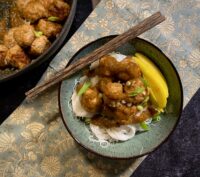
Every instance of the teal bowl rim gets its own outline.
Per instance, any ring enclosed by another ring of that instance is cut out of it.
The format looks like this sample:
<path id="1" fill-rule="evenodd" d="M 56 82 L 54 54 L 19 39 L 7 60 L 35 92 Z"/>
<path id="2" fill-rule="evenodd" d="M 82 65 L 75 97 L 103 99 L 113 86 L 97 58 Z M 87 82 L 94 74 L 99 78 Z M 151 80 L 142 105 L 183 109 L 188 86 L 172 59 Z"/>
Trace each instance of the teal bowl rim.
<path id="1" fill-rule="evenodd" d="M 128 160 L 138 158 L 144 156 L 153 152 L 162 146 L 169 138 L 173 133 L 177 126 L 180 120 L 182 114 L 183 108 L 183 96 L 184 98 L 183 92 L 183 88 L 180 77 L 176 68 L 170 59 L 165 55 L 163 51 L 156 46 L 150 42 L 141 38 L 137 37 L 136 37 L 137 39 L 142 40 L 147 43 L 148 43 L 154 47 L 165 56 L 168 61 L 172 67 L 176 74 L 180 86 L 181 94 L 181 105 L 179 111 L 178 109 L 179 114 L 178 118 L 170 133 L 168 135 L 164 140 L 160 142 L 160 144 L 156 146 L 149 151 L 142 154 L 137 155 L 128 157 L 116 157 L 104 155 L 97 152 L 87 147 L 79 141 L 76 138 L 70 130 L 65 121 L 64 118 L 61 108 L 61 100 L 60 102 L 61 94 L 61 89 L 62 81 L 59 85 L 58 98 L 59 109 L 63 123 L 69 133 L 74 140 L 81 146 L 90 152 L 91 152 L 102 157 L 111 159 L 116 160 Z M 75 57 L 84 49 L 96 42 L 103 39 L 108 38 L 112 39 L 118 35 L 108 35 L 110 36 L 106 36 L 93 41 L 87 44 L 77 51 L 70 60 L 66 66 L 66 67 L 71 64 Z"/>

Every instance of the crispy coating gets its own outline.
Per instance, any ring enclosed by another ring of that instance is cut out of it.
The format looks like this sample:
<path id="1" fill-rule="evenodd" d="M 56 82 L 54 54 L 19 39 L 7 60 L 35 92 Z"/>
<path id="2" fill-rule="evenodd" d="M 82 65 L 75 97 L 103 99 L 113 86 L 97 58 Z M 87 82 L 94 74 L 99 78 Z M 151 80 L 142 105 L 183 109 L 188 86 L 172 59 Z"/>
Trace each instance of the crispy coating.
<path id="1" fill-rule="evenodd" d="M 138 78 L 134 79 L 127 81 L 124 87 L 124 90 L 126 94 L 126 98 L 125 99 L 126 101 L 131 103 L 138 104 L 142 102 L 149 94 L 147 87 L 146 89 L 145 87 L 141 79 L 142 78 Z M 137 90 L 138 88 L 144 90 L 143 92 L 136 95 L 137 96 L 130 97 L 130 94 Z M 126 84 L 128 83 L 132 83 L 130 85 Z"/>
<path id="2" fill-rule="evenodd" d="M 106 87 L 106 83 L 107 84 L 112 82 L 112 79 L 108 77 L 101 77 L 99 80 L 98 85 L 98 89 L 102 92 L 104 92 Z"/>
<path id="3" fill-rule="evenodd" d="M 113 57 L 108 55 L 108 56 L 103 57 L 100 59 L 99 66 L 96 70 L 97 74 L 101 75 L 99 76 L 109 77 L 113 76 L 118 70 L 117 67 L 118 69 L 118 64 L 117 60 Z"/>
<path id="4" fill-rule="evenodd" d="M 139 67 L 134 61 L 132 58 L 128 57 L 127 58 L 121 61 L 118 66 L 118 78 L 124 81 L 125 81 L 136 78 L 141 76 L 141 71 Z"/>
<path id="5" fill-rule="evenodd" d="M 89 88 L 83 95 L 81 99 L 81 103 L 84 108 L 88 111 L 91 112 L 95 112 L 99 111 L 99 110 L 101 106 L 102 100 L 97 89 L 95 88 Z"/>
<path id="6" fill-rule="evenodd" d="M 123 92 L 123 88 L 122 84 L 118 83 L 110 82 L 106 84 L 105 87 L 104 92 L 105 96 L 109 97 L 111 99 L 122 99 L 126 96 L 125 95 Z"/>
<path id="7" fill-rule="evenodd" d="M 4 45 L 0 45 L 0 67 L 4 67 L 7 66 L 7 63 L 5 59 L 7 51 L 8 51 L 8 48 Z"/>
<path id="8" fill-rule="evenodd" d="M 50 46 L 51 44 L 49 40 L 48 40 L 46 36 L 39 36 L 41 37 L 36 38 L 33 42 L 31 46 L 30 53 L 34 56 L 38 56 L 45 52 Z"/>
<path id="9" fill-rule="evenodd" d="M 53 38 L 57 36 L 61 31 L 62 30 L 62 26 L 59 24 L 44 20 L 45 19 L 41 19 L 38 24 L 37 27 L 38 30 L 43 32 L 43 34 L 49 38 Z"/>
<path id="10" fill-rule="evenodd" d="M 17 43 L 14 37 L 14 32 L 16 29 L 17 28 L 13 28 L 9 30 L 8 33 L 5 34 L 3 42 L 4 44 L 7 48 L 11 48 L 15 46 L 16 44 L 17 46 Z"/>
<path id="11" fill-rule="evenodd" d="M 15 45 L 14 47 L 10 48 L 7 52 L 6 58 L 5 59 L 8 64 L 16 68 L 21 69 L 23 68 L 30 63 L 30 61 L 28 57 L 26 55 L 22 49 L 19 45 Z"/>
<path id="12" fill-rule="evenodd" d="M 48 16 L 48 12 L 42 4 L 42 3 L 39 2 L 41 1 L 37 1 L 31 0 L 33 1 L 28 2 L 25 6 L 22 11 L 22 16 L 27 20 L 31 22 L 34 22 L 40 19 Z"/>
<path id="13" fill-rule="evenodd" d="M 26 8 L 27 4 L 33 0 L 17 0 L 16 3 L 18 10 L 22 13 L 24 8 Z"/>
<path id="14" fill-rule="evenodd" d="M 21 27 L 16 28 L 16 30 L 14 32 L 14 37 L 16 41 L 18 44 L 19 45 L 24 48 L 26 48 L 30 46 L 31 46 L 31 45 L 33 42 L 35 38 L 34 30 L 33 26 L 26 24 L 24 25 L 19 26 Z"/>
<path id="15" fill-rule="evenodd" d="M 52 16 L 59 17 L 57 18 L 61 21 L 65 19 L 69 14 L 70 10 L 70 6 L 68 5 L 69 4 L 61 0 L 53 0 L 50 4 L 49 2 L 48 9 L 48 16 Z"/>

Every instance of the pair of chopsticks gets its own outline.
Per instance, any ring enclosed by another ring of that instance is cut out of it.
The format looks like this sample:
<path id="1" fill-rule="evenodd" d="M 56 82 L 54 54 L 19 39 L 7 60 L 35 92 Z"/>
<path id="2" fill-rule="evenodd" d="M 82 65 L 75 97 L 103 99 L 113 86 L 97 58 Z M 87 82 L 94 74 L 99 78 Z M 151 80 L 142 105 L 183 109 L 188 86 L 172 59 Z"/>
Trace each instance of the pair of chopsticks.
<path id="1" fill-rule="evenodd" d="M 135 38 L 145 32 L 164 21 L 165 17 L 159 12 L 157 12 L 144 20 L 124 33 L 114 38 L 99 48 L 95 50 L 86 56 L 81 58 L 76 62 L 70 65 L 66 68 L 65 69 L 60 71 L 55 75 L 51 78 L 40 85 L 39 85 L 27 92 L 26 93 L 27 99 L 31 99 L 35 97 L 49 88 L 65 79 L 83 68 L 88 65 L 99 59 L 107 54 L 111 52 L 120 46 L 124 44 L 130 40 Z"/>

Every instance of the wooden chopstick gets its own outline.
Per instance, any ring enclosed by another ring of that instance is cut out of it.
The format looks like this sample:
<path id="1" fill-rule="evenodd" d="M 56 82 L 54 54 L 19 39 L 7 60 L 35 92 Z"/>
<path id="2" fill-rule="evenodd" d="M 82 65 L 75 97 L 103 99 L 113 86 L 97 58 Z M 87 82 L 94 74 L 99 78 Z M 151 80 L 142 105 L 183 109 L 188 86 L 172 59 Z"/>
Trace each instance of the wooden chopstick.
<path id="1" fill-rule="evenodd" d="M 66 68 L 60 71 L 54 76 L 40 85 L 37 86 L 29 91 L 25 93 L 27 97 L 27 99 L 30 99 L 35 97 L 39 94 L 46 90 L 50 87 L 60 82 L 86 66 L 97 60 L 102 57 L 111 52 L 120 46 L 124 44 L 130 40 L 140 35 L 150 29 L 159 24 L 165 20 L 165 17 L 159 12 L 157 12 L 144 20 L 124 33 L 114 38 L 105 44 L 84 57 L 83 57 L 76 62 L 70 65 Z"/>

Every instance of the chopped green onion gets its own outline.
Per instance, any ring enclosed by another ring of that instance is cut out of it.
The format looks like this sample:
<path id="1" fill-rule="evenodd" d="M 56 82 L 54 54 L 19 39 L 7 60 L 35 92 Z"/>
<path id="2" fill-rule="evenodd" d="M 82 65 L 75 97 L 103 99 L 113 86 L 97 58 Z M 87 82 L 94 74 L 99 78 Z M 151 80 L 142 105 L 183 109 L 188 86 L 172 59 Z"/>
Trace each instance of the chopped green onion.
<path id="1" fill-rule="evenodd" d="M 149 96 L 148 96 L 143 100 L 143 104 L 144 103 L 148 102 L 149 98 Z"/>
<path id="2" fill-rule="evenodd" d="M 91 120 L 91 118 L 85 118 L 84 121 L 86 124 L 90 124 Z"/>
<path id="3" fill-rule="evenodd" d="M 141 79 L 141 80 L 146 88 L 147 87 L 149 86 L 149 85 L 146 79 L 142 78 Z"/>
<path id="4" fill-rule="evenodd" d="M 89 82 L 85 82 L 81 89 L 79 90 L 78 95 L 79 96 L 80 96 L 85 93 L 90 86 L 92 84 Z"/>
<path id="5" fill-rule="evenodd" d="M 161 119 L 160 115 L 155 115 L 152 119 L 153 122 L 159 122 Z"/>
<path id="6" fill-rule="evenodd" d="M 148 99 L 149 101 L 149 96 L 147 96 L 143 101 L 141 105 L 144 107 L 148 106 L 147 105 Z"/>
<path id="7" fill-rule="evenodd" d="M 136 96 L 144 91 L 144 88 L 140 87 L 137 87 L 131 94 L 130 92 L 130 96 L 133 96 L 131 97 Z"/>
<path id="8" fill-rule="evenodd" d="M 34 31 L 35 36 L 37 37 L 41 37 L 43 34 L 43 32 L 41 31 Z"/>
<path id="9" fill-rule="evenodd" d="M 142 105 L 137 105 L 136 109 L 137 108 L 140 112 L 141 111 L 144 109 Z"/>
<path id="10" fill-rule="evenodd" d="M 141 121 L 140 126 L 143 130 L 147 131 L 151 128 L 144 122 L 142 122 Z"/>
<path id="11" fill-rule="evenodd" d="M 54 22 L 59 21 L 59 18 L 55 16 L 52 16 L 48 18 L 48 21 L 50 21 Z"/>

